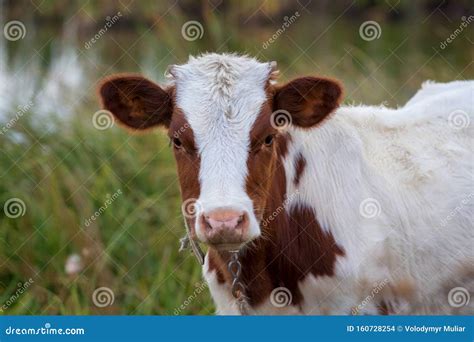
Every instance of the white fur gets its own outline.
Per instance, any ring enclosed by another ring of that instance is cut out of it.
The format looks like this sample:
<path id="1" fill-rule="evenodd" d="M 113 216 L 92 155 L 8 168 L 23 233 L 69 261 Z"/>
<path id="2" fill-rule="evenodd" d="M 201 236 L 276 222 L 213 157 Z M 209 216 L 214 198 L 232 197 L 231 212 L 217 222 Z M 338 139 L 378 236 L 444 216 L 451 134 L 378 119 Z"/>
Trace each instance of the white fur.
<path id="1" fill-rule="evenodd" d="M 426 84 L 404 107 L 396 109 L 371 106 L 342 107 L 322 125 L 310 130 L 303 130 L 293 127 L 289 129 L 292 139 L 284 165 L 288 181 L 287 193 L 299 192 L 289 206 L 312 206 L 323 229 L 331 233 L 346 255 L 338 258 L 334 277 L 315 277 L 310 275 L 299 284 L 304 300 L 300 307 L 275 308 L 269 299 L 254 310 L 261 314 L 377 314 L 376 305 L 383 301 L 397 314 L 426 314 L 473 313 L 474 299 L 460 309 L 448 305 L 448 291 L 456 286 L 465 287 L 472 295 L 474 288 L 473 214 L 474 204 L 473 159 L 474 81 L 443 84 Z M 200 176 L 202 201 L 205 209 L 223 205 L 241 205 L 251 212 L 251 201 L 245 193 L 246 159 L 248 154 L 249 132 L 265 95 L 262 87 L 271 67 L 251 59 L 228 56 L 211 55 L 203 59 L 191 59 L 189 64 L 174 69 L 178 92 L 178 104 L 184 111 L 194 131 L 202 160 Z M 206 263 L 204 271 L 219 314 L 237 314 L 229 285 L 219 285 Z M 307 163 L 297 190 L 292 182 L 296 157 L 301 152 Z M 467 116 L 469 124 L 461 128 L 453 126 L 451 113 L 457 112 Z M 371 200 L 379 209 L 373 217 L 364 217 L 361 204 Z M 214 64 L 223 66 L 221 76 L 216 76 Z M 228 109 L 232 120 L 225 118 Z"/>

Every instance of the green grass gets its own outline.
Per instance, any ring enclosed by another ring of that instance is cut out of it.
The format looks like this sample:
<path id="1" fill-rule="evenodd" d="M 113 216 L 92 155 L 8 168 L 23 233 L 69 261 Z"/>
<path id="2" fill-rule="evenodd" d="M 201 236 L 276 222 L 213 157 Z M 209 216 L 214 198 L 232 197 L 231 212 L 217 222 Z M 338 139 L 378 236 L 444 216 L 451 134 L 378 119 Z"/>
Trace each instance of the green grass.
<path id="1" fill-rule="evenodd" d="M 27 125 L 32 116 L 23 118 L 14 130 L 25 138 L 23 143 L 13 143 L 9 138 L 14 129 L 5 136 L 0 136 L 0 165 L 2 182 L 0 186 L 0 204 L 13 197 L 22 199 L 27 206 L 24 216 L 13 218 L 6 217 L 2 210 L 0 236 L 0 303 L 5 303 L 17 289 L 17 283 L 33 278 L 34 284 L 3 313 L 11 314 L 96 314 L 100 313 L 119 314 L 170 314 L 190 296 L 201 281 L 201 269 L 189 253 L 178 253 L 178 241 L 184 232 L 180 211 L 177 179 L 167 139 L 159 133 L 142 136 L 130 136 L 115 126 L 103 132 L 93 128 L 90 117 L 85 116 L 68 124 L 59 124 L 48 133 L 45 127 L 35 127 Z M 213 311 L 208 294 L 205 290 L 183 310 L 182 314 L 207 314 Z M 114 292 L 115 302 L 111 307 L 97 308 L 91 300 L 93 291 L 100 286 L 106 286 Z M 71 254 L 80 254 L 85 268 L 79 275 L 66 275 L 65 262 Z M 120 189 L 121 193 L 93 223 L 86 227 L 85 220 L 103 205 L 108 197 Z"/>

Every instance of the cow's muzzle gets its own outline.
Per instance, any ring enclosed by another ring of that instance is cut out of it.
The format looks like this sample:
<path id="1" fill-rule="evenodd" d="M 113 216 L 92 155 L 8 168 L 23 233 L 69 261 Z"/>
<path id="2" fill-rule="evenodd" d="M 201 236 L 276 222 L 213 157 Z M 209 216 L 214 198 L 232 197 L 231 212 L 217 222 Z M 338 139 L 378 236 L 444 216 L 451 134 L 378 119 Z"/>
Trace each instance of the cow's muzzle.
<path id="1" fill-rule="evenodd" d="M 205 243 L 210 245 L 218 249 L 229 250 L 238 250 L 243 244 L 249 240 L 249 217 L 247 212 L 230 208 L 218 208 L 209 212 L 205 212 L 200 215 L 198 223 L 200 226 L 202 235 L 201 240 Z"/>

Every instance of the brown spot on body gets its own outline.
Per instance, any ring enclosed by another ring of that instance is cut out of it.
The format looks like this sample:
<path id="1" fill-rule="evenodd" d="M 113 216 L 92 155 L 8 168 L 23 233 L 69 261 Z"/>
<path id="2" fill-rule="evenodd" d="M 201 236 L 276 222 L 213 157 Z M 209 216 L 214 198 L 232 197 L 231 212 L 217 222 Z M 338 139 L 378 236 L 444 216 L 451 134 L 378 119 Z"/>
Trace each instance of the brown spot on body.
<path id="1" fill-rule="evenodd" d="M 222 284 L 226 282 L 231 282 L 230 274 L 229 272 L 225 272 L 226 268 L 226 264 L 225 264 L 223 259 L 219 257 L 218 251 L 212 248 L 209 248 L 208 253 L 208 271 L 211 272 L 216 272 L 216 277 L 219 284 Z"/>
<path id="2" fill-rule="evenodd" d="M 301 177 L 306 167 L 306 160 L 301 153 L 299 153 L 295 163 L 295 170 L 294 179 L 293 181 L 295 186 L 298 187 L 299 183 L 300 183 Z"/>

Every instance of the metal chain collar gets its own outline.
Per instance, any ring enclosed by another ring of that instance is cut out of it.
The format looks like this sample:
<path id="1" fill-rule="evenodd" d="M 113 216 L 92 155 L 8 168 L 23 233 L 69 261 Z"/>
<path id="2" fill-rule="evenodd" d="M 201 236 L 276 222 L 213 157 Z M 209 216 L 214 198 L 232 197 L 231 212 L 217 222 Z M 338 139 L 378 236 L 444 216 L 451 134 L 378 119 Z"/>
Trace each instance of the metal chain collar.
<path id="1" fill-rule="evenodd" d="M 239 251 L 232 251 L 230 260 L 227 266 L 229 271 L 232 276 L 232 282 L 231 291 L 233 296 L 237 301 L 237 305 L 239 310 L 242 315 L 249 315 L 251 310 L 248 301 L 248 299 L 245 294 L 245 288 L 240 278 L 242 271 L 242 266 L 239 260 Z"/>
<path id="2" fill-rule="evenodd" d="M 232 282 L 231 291 L 234 298 L 236 299 L 239 312 L 243 315 L 250 315 L 251 309 L 245 294 L 245 288 L 240 278 L 242 271 L 242 266 L 239 260 L 239 250 L 236 251 L 231 251 L 231 257 L 227 267 L 232 276 Z M 190 248 L 201 266 L 204 265 L 204 254 L 198 243 L 191 238 L 191 233 L 185 217 L 184 221 L 186 228 L 186 235 L 180 239 L 180 247 L 179 251 Z"/>

